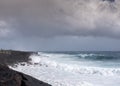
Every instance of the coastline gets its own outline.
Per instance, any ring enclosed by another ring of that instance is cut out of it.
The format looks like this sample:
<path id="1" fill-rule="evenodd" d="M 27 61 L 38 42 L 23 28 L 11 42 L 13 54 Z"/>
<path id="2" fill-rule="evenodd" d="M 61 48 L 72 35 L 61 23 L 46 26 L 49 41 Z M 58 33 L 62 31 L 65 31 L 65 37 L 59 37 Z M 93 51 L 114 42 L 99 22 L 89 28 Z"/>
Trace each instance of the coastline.
<path id="1" fill-rule="evenodd" d="M 22 62 L 28 62 L 29 60 L 29 56 L 35 52 L 26 52 L 22 51 L 6 50 L 1 50 L 0 53 L 0 85 L 5 86 L 3 85 L 12 86 L 52 86 L 46 83 L 41 81 L 40 81 L 32 77 L 27 75 L 13 70 L 7 67 L 8 65 L 12 66 L 17 63 Z M 12 77 L 13 77 L 13 79 L 8 81 L 5 80 L 7 80 Z"/>

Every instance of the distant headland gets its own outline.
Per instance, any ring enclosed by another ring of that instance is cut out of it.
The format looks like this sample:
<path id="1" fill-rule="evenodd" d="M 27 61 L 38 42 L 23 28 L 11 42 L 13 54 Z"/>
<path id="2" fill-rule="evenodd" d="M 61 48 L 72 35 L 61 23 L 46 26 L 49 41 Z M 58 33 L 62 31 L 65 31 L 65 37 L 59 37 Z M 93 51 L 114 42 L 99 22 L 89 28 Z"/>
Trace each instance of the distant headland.
<path id="1" fill-rule="evenodd" d="M 7 64 L 7 65 L 16 63 L 21 62 L 28 62 L 29 60 L 29 56 L 34 53 L 36 52 L 23 51 L 11 50 L 7 50 L 1 49 L 0 52 L 0 63 L 3 64 Z"/>

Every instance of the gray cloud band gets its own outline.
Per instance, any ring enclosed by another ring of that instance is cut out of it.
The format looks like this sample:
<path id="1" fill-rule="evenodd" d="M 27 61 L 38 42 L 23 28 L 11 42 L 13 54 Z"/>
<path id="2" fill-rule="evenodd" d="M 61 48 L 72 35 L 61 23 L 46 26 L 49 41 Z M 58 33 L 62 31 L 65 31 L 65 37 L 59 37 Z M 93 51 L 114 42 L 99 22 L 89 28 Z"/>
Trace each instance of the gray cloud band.
<path id="1" fill-rule="evenodd" d="M 15 34 L 17 38 L 17 36 L 25 36 L 30 37 L 28 36 L 42 37 L 46 37 L 65 36 L 98 36 L 115 37 L 119 38 L 120 36 L 120 1 L 118 0 L 0 0 L 0 20 L 1 22 L 5 22 L 6 32 L 3 34 L 4 30 L 2 29 L 4 29 L 0 24 L 0 33 L 1 33 L 6 37 L 12 34 L 9 33 Z M 0 36 L 3 37 L 1 34 Z"/>

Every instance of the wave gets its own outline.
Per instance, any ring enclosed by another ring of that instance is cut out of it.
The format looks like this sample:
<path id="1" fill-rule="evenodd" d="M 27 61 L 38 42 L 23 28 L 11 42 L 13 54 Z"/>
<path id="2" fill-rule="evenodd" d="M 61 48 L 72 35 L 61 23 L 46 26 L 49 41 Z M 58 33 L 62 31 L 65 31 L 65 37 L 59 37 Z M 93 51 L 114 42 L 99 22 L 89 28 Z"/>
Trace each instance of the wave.
<path id="1" fill-rule="evenodd" d="M 120 58 L 120 56 L 107 55 L 99 54 L 79 54 L 76 56 L 82 59 L 95 60 L 119 60 Z"/>
<path id="2" fill-rule="evenodd" d="M 81 52 L 77 53 L 72 52 L 71 54 L 71 52 L 63 53 L 48 53 L 38 52 L 38 55 L 43 55 L 49 57 L 54 57 L 58 58 L 56 57 L 65 58 L 74 58 L 88 60 L 99 60 L 97 61 L 102 60 L 109 60 L 107 61 L 114 60 L 118 60 L 116 61 L 120 60 L 120 53 L 110 53 L 112 52 L 108 53 L 95 53 L 97 52 L 91 53 L 85 53 Z"/>
<path id="3" fill-rule="evenodd" d="M 81 58 L 86 58 L 87 55 L 90 56 L 98 55 L 98 54 L 68 54 L 62 53 L 61 54 L 55 53 L 46 53 L 38 52 L 38 54 L 34 54 L 29 57 L 29 59 L 30 59 L 28 63 L 24 62 L 20 63 L 14 65 L 14 67 L 9 67 L 17 71 L 22 72 L 31 76 L 39 80 L 41 80 L 50 84 L 53 86 L 119 86 L 120 72 L 120 68 L 112 68 L 94 67 L 89 67 L 80 65 L 75 62 L 78 60 L 75 60 L 73 64 L 69 64 L 68 61 L 73 61 L 74 58 L 79 58 L 75 55 L 84 56 Z M 103 54 L 99 54 L 100 55 L 102 55 Z M 63 62 L 64 61 L 66 62 Z"/>
<path id="4" fill-rule="evenodd" d="M 56 71 L 56 70 L 57 69 L 48 67 L 41 65 L 41 66 L 37 64 L 36 66 L 36 64 L 32 65 L 30 65 L 26 63 L 18 63 L 20 64 L 15 65 L 18 67 L 9 67 L 12 68 L 14 70 L 21 72 L 22 72 L 35 78 L 39 80 L 43 81 L 52 85 L 53 86 L 98 86 L 96 85 L 92 85 L 94 84 L 90 82 L 85 80 L 81 80 L 80 77 L 78 80 L 78 76 L 74 75 L 74 76 L 67 72 L 67 75 L 64 71 L 60 70 Z M 74 77 L 75 79 L 72 78 Z M 22 65 L 24 64 L 24 66 Z"/>
<path id="5" fill-rule="evenodd" d="M 61 54 L 55 53 L 57 54 L 52 53 L 48 54 L 49 53 L 45 53 L 39 52 L 38 54 L 34 54 L 29 57 L 29 59 L 30 59 L 28 63 L 24 62 L 16 64 L 15 65 L 14 67 L 9 67 L 17 71 L 22 72 L 31 76 L 38 79 L 39 80 L 41 80 L 50 84 L 53 86 L 119 86 L 119 84 L 120 68 L 108 68 L 96 67 L 92 67 L 82 66 L 78 64 L 76 64 L 76 59 L 74 63 L 75 64 L 70 64 L 67 62 L 69 57 L 70 56 L 71 56 L 69 60 L 73 60 L 72 58 L 77 56 L 68 54 Z M 65 62 L 61 62 L 61 60 L 66 60 Z M 92 56 L 92 53 L 91 55 L 87 54 L 86 55 Z M 111 81 L 113 85 L 110 84 Z M 108 84 L 103 84 L 101 83 L 106 83 Z M 82 55 L 84 55 L 83 53 Z"/>
<path id="6" fill-rule="evenodd" d="M 109 76 L 114 75 L 120 75 L 120 69 L 118 68 L 108 68 L 94 67 L 88 67 L 82 66 L 75 64 L 67 64 L 67 61 L 66 63 L 62 63 L 55 61 L 49 57 L 50 56 L 43 54 L 45 55 L 41 54 L 38 54 L 40 55 L 31 55 L 30 58 L 30 63 L 33 65 L 38 65 L 48 67 L 53 67 L 64 71 L 76 73 L 81 74 L 89 74 L 94 75 L 92 74 L 96 75 L 94 74 L 101 75 Z"/>

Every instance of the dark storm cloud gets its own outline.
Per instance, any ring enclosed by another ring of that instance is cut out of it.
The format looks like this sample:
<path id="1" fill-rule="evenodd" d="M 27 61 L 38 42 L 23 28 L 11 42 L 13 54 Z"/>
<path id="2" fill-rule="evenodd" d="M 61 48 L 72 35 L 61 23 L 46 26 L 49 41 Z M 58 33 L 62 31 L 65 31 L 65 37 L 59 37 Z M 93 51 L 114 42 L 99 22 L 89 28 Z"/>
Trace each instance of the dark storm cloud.
<path id="1" fill-rule="evenodd" d="M 102 1 L 107 1 L 114 2 L 116 0 L 104 0 Z"/>
<path id="2" fill-rule="evenodd" d="M 0 24 L 0 36 L 3 37 L 9 36 L 15 34 L 16 37 L 22 36 L 27 37 L 46 37 L 65 36 L 97 36 L 116 37 L 120 38 L 120 1 L 118 0 L 70 0 L 0 0 L 0 22 L 4 22 L 4 25 Z"/>

